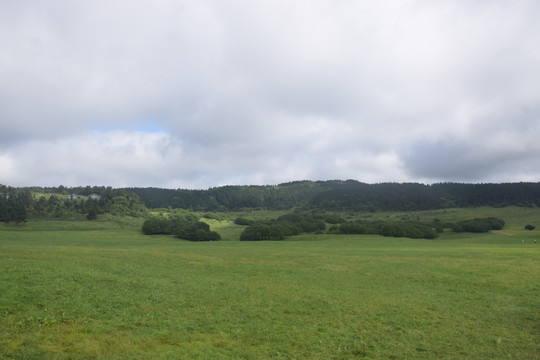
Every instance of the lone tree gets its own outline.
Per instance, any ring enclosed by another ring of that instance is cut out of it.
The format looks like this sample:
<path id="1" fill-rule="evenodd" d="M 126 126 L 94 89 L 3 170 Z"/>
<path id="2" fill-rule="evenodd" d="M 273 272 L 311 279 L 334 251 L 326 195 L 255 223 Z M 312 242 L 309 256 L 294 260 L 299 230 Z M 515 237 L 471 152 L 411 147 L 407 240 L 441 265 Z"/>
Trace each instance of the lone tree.
<path id="1" fill-rule="evenodd" d="M 531 231 L 535 229 L 535 226 L 528 224 L 524 227 L 527 231 L 528 230 Z"/>

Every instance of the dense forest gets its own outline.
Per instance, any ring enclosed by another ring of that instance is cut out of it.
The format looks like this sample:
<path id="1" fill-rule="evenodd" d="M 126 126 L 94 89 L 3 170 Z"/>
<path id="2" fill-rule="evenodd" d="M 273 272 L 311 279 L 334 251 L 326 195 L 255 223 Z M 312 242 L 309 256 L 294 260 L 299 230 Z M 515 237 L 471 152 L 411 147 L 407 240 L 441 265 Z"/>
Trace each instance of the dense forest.
<path id="1" fill-rule="evenodd" d="M 366 211 L 403 211 L 428 210 L 455 207 L 488 206 L 540 206 L 540 183 L 467 184 L 459 183 L 441 183 L 429 185 L 414 183 L 391 183 L 367 184 L 353 180 L 337 181 L 302 181 L 286 183 L 273 186 L 225 186 L 201 190 L 145 188 L 129 188 L 124 190 L 137 194 L 148 208 L 177 208 L 201 211 L 218 211 L 237 210 L 245 208 L 284 209 L 296 208 L 311 209 Z"/>
<path id="2" fill-rule="evenodd" d="M 56 217 L 78 214 L 85 214 L 90 220 L 100 214 L 107 213 L 139 217 L 145 217 L 148 213 L 148 208 L 161 208 L 182 209 L 198 211 L 227 211 L 249 209 L 272 209 L 281 210 L 288 209 L 342 211 L 403 211 L 428 210 L 455 207 L 494 206 L 540 206 L 540 183 L 465 184 L 461 183 L 441 183 L 429 185 L 414 183 L 391 183 L 367 184 L 353 180 L 337 181 L 299 181 L 270 186 L 225 186 L 201 190 L 146 188 L 130 188 L 114 189 L 110 187 L 98 186 L 75 187 L 69 188 L 61 185 L 57 187 L 29 187 L 17 188 L 0 185 L 0 221 L 9 222 L 25 221 L 27 217 L 51 216 Z"/>

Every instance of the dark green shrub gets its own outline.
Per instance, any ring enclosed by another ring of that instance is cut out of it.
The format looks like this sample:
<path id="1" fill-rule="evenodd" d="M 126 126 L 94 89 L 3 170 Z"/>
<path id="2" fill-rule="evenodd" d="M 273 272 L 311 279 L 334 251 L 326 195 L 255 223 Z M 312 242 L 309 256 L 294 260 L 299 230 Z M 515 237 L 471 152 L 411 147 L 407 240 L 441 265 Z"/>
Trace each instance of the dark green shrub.
<path id="1" fill-rule="evenodd" d="M 378 221 L 368 222 L 358 221 L 360 222 L 344 223 L 339 226 L 339 232 L 345 234 L 368 234 L 381 235 L 389 237 L 398 237 L 421 238 L 433 239 L 438 237 L 438 234 L 432 226 L 428 224 L 417 222 L 412 222 L 402 221 L 398 222 L 388 221 Z"/>
<path id="2" fill-rule="evenodd" d="M 270 226 L 266 224 L 262 223 L 256 223 L 243 230 L 240 236 L 240 241 L 249 241 L 270 240 Z"/>
<path id="3" fill-rule="evenodd" d="M 493 217 L 489 217 L 487 218 L 477 218 L 469 220 L 463 220 L 451 225 L 452 230 L 455 232 L 469 232 L 478 233 L 487 232 L 491 230 L 500 230 L 504 227 L 505 223 L 502 219 L 500 219 Z"/>
<path id="4" fill-rule="evenodd" d="M 152 217 L 146 220 L 143 224 L 142 229 L 143 233 L 147 235 L 160 234 L 172 234 L 170 227 L 170 220 L 163 217 L 159 217 L 155 216 L 157 217 Z"/>
<path id="5" fill-rule="evenodd" d="M 239 225 L 243 225 L 248 226 L 254 223 L 253 222 L 253 221 L 243 217 L 239 217 L 234 220 L 235 225 L 236 224 Z"/>
<path id="6" fill-rule="evenodd" d="M 203 222 L 199 221 L 195 217 L 188 214 L 188 216 L 177 215 L 172 218 L 168 218 L 156 216 L 148 219 L 143 223 L 142 232 L 147 235 L 160 234 L 172 234 L 182 239 L 193 241 L 211 241 L 220 240 L 221 236 L 217 232 L 211 231 L 209 225 Z"/>
<path id="7" fill-rule="evenodd" d="M 177 227 L 174 234 L 179 238 L 192 241 L 209 241 L 220 240 L 220 236 L 217 232 L 211 231 L 209 225 L 203 222 L 198 221 L 193 223 L 185 223 L 181 226 Z"/>

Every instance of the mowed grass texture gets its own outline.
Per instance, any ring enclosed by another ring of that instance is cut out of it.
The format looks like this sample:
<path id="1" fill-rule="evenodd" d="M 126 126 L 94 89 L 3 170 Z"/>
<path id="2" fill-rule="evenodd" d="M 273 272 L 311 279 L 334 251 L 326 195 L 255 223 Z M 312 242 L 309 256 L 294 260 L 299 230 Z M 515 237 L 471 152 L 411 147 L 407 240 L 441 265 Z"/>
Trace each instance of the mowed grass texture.
<path id="1" fill-rule="evenodd" d="M 2 227 L 0 235 L 0 358 L 11 359 L 341 359 L 364 358 L 395 359 L 540 359 L 540 246 L 532 241 L 540 233 L 521 231 L 518 227 L 508 232 L 477 235 L 443 235 L 437 240 L 396 239 L 373 236 L 306 235 L 279 242 L 248 242 L 230 241 L 193 243 L 166 236 L 144 236 L 136 229 L 116 227 L 96 230 L 41 230 L 48 227 L 29 224 L 27 228 Z"/>

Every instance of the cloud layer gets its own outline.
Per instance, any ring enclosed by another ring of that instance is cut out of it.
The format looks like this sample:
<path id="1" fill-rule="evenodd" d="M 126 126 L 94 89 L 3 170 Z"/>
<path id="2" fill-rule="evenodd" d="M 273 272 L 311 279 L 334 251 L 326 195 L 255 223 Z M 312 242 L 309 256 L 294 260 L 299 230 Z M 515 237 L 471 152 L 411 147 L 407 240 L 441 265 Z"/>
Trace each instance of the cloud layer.
<path id="1" fill-rule="evenodd" d="M 269 184 L 301 179 L 355 179 L 368 182 L 401 181 L 469 181 L 473 182 L 540 181 L 540 83 L 540 5 L 534 0 L 488 2 L 400 0 L 380 2 L 346 1 L 163 1 L 153 4 L 143 1 L 95 1 L 3 2 L 0 11 L 0 183 L 11 185 L 76 185 L 149 186 L 199 188 L 229 184 Z"/>

